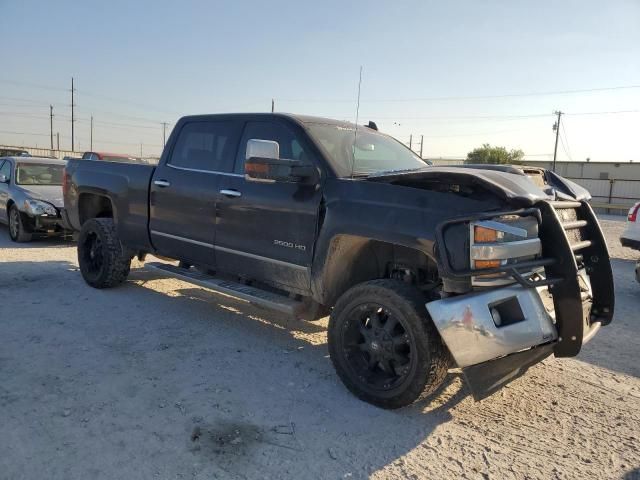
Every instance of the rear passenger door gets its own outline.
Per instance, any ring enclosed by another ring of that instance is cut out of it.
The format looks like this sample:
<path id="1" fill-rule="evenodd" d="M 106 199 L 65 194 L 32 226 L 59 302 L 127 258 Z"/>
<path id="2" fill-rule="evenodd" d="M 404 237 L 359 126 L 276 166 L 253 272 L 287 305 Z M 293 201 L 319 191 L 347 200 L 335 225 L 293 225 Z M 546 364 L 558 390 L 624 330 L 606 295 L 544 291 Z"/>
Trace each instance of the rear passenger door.
<path id="1" fill-rule="evenodd" d="M 150 232 L 151 242 L 158 252 L 167 256 L 214 267 L 215 259 L 213 244 L 215 240 L 216 217 L 215 212 L 220 176 L 231 171 L 236 152 L 241 127 L 241 123 L 231 120 L 206 121 L 194 120 L 183 123 L 178 133 L 171 152 L 155 170 L 150 187 Z"/>

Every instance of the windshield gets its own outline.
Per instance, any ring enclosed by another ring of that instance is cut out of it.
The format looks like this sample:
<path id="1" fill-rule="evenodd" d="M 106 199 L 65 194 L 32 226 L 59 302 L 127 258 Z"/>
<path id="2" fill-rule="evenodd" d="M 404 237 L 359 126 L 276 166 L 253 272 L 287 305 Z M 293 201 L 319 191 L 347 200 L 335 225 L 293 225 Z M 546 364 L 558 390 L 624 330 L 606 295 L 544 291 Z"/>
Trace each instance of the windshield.
<path id="1" fill-rule="evenodd" d="M 352 164 L 354 175 L 368 175 L 380 172 L 400 170 L 413 170 L 429 166 L 409 149 L 399 142 L 388 136 L 366 127 L 358 127 L 357 138 L 355 134 L 355 127 L 332 124 L 312 123 L 306 123 L 309 132 L 316 142 L 323 147 L 333 168 L 339 177 L 349 177 L 352 173 Z"/>
<path id="2" fill-rule="evenodd" d="M 63 171 L 64 165 L 48 164 L 26 163 L 18 163 L 16 169 L 16 184 L 23 185 L 62 185 Z"/>

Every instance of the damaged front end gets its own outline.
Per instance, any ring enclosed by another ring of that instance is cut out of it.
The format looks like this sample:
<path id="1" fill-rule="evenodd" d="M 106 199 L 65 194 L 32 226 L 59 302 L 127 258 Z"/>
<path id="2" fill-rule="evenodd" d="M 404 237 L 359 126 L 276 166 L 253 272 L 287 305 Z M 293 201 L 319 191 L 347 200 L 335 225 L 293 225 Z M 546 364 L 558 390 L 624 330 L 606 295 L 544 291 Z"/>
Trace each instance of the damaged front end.
<path id="1" fill-rule="evenodd" d="M 560 201 L 540 200 L 530 208 L 453 219 L 439 225 L 436 232 L 436 246 L 439 266 L 443 279 L 445 298 L 427 303 L 427 309 L 456 363 L 462 370 L 476 400 L 485 398 L 552 353 L 559 357 L 575 356 L 601 326 L 611 322 L 614 306 L 612 272 L 605 240 L 593 211 L 586 201 Z"/>

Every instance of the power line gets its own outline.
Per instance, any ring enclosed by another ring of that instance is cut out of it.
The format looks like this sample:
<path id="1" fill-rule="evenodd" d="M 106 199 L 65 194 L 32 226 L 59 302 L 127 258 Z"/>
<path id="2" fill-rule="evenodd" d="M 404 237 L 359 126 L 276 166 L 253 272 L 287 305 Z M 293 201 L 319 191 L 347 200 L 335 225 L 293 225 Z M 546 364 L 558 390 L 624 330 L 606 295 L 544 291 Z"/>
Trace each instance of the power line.
<path id="1" fill-rule="evenodd" d="M 637 110 L 627 110 L 611 111 L 589 112 L 584 112 L 567 113 L 565 114 L 575 116 L 586 115 L 600 115 L 619 114 L 636 113 L 640 113 L 640 110 L 636 109 Z"/>
<path id="2" fill-rule="evenodd" d="M 513 129 L 507 130 L 493 131 L 473 133 L 456 134 L 446 135 L 424 135 L 424 138 L 448 138 L 467 137 L 487 135 L 493 135 L 498 134 L 515 132 L 524 131 L 528 131 L 531 129 L 525 128 L 521 128 L 519 129 Z"/>
<path id="3" fill-rule="evenodd" d="M 510 119 L 533 118 L 537 118 L 548 117 L 554 114 L 551 113 L 537 113 L 533 114 L 525 114 L 503 115 L 479 115 L 457 116 L 428 116 L 424 117 L 420 116 L 404 116 L 400 115 L 394 116 L 383 116 L 369 115 L 377 119 L 386 119 L 409 120 L 446 120 L 451 119 L 470 120 L 481 119 L 479 120 L 490 119 Z"/>
<path id="4" fill-rule="evenodd" d="M 45 85 L 34 83 L 23 81 L 10 80 L 4 79 L 0 79 L 0 83 L 11 84 L 19 86 L 27 86 L 33 88 L 49 90 L 62 91 L 62 92 L 67 91 L 65 88 L 60 87 L 56 87 Z"/>
<path id="5" fill-rule="evenodd" d="M 157 130 L 158 126 L 154 126 L 125 123 L 116 123 L 104 121 L 94 121 L 94 123 L 100 125 L 116 128 L 130 129 L 133 128 L 149 130 Z M 43 114 L 30 113 L 6 111 L 0 111 L 0 115 L 14 116 L 19 117 L 45 119 L 49 118 L 49 115 Z M 90 118 L 80 118 L 75 117 L 75 122 L 86 124 L 90 123 Z M 56 114 L 57 117 L 68 119 L 72 118 L 70 115 Z M 166 125 L 167 127 L 172 124 L 163 121 L 160 125 Z"/>
<path id="6" fill-rule="evenodd" d="M 22 132 L 8 131 L 0 130 L 0 133 L 7 134 L 20 135 L 24 135 L 43 136 L 50 136 L 47 134 L 38 133 Z"/>
<path id="7" fill-rule="evenodd" d="M 528 92 L 508 94 L 484 95 L 462 96 L 444 96 L 401 98 L 379 99 L 364 99 L 364 103 L 385 102 L 403 102 L 426 101 L 440 101 L 463 100 L 509 98 L 520 97 L 543 96 L 561 95 L 610 91 L 633 89 L 639 89 L 640 85 L 627 85 L 623 86 L 604 87 L 596 88 L 533 92 Z M 345 99 L 278 99 L 287 102 L 319 102 L 334 103 L 350 102 L 353 100 Z"/>
<path id="8" fill-rule="evenodd" d="M 154 106 L 121 98 L 114 97 L 105 95 L 88 92 L 84 90 L 80 90 L 79 92 L 86 96 L 104 99 L 109 101 L 114 102 L 130 105 L 148 110 L 156 111 L 158 112 L 179 115 L 180 113 L 175 111 L 171 111 L 160 109 Z"/>
<path id="9" fill-rule="evenodd" d="M 0 134 L 22 135 L 27 136 L 44 136 L 48 138 L 49 134 L 30 132 L 24 132 L 10 131 L 0 130 Z M 141 142 L 125 142 L 105 140 L 98 139 L 94 139 L 95 142 L 100 143 L 118 145 L 139 146 Z M 161 149 L 164 146 L 157 144 L 144 143 L 145 146 L 152 147 L 156 147 Z M 62 135 L 59 136 L 64 139 L 69 139 L 70 137 Z"/>
<path id="10" fill-rule="evenodd" d="M 567 147 L 565 146 L 565 142 L 563 139 L 562 134 L 560 137 L 560 143 L 565 154 L 568 159 L 568 160 L 573 161 L 571 156 L 568 151 Z"/>
<path id="11" fill-rule="evenodd" d="M 564 149 L 566 154 L 570 161 L 573 161 L 570 149 L 565 126 L 566 120 L 561 124 L 562 132 L 562 136 L 564 137 L 564 141 L 562 143 L 563 147 L 563 151 Z M 565 143 L 566 145 L 566 150 L 565 147 Z M 561 136 L 561 140 L 562 142 L 562 138 Z"/>

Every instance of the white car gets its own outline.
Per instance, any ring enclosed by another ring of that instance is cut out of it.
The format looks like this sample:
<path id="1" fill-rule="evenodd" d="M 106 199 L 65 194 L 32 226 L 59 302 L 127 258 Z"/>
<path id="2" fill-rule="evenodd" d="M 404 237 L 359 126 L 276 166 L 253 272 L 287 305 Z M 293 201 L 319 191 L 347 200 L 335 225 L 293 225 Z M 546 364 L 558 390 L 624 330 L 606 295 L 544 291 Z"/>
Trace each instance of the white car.
<path id="1" fill-rule="evenodd" d="M 620 239 L 622 245 L 636 250 L 640 250 L 640 202 L 636 202 L 629 210 L 627 220 L 627 225 Z M 637 281 L 640 282 L 640 260 L 636 264 L 635 272 Z"/>

